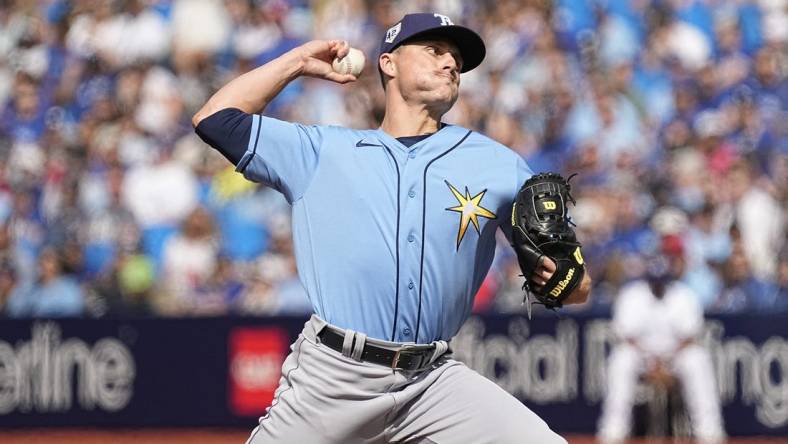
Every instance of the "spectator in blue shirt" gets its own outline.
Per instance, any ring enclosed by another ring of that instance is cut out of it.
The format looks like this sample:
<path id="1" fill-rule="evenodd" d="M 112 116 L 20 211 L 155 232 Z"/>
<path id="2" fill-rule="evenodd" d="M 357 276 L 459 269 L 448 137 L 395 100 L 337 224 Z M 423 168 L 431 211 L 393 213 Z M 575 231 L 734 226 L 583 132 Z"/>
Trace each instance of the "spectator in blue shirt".
<path id="1" fill-rule="evenodd" d="M 72 317 L 82 315 L 85 307 L 84 294 L 76 279 L 64 269 L 62 259 L 58 252 L 51 248 L 45 248 L 39 256 L 39 279 L 33 283 L 19 283 L 12 291 L 8 301 L 7 312 L 9 316 L 18 318 L 41 317 Z"/>
<path id="2" fill-rule="evenodd" d="M 723 277 L 725 286 L 714 309 L 727 313 L 736 313 L 748 311 L 765 312 L 770 312 L 777 308 L 778 290 L 774 284 L 757 278 L 752 274 L 740 239 L 734 244 L 732 253 L 723 266 Z"/>

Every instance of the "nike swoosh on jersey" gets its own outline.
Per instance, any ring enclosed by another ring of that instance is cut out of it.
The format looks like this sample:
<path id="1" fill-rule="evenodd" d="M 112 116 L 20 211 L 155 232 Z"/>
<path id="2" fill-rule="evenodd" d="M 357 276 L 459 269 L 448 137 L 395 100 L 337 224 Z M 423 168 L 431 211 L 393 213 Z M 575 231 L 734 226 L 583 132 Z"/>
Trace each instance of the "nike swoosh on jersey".
<path id="1" fill-rule="evenodd" d="M 358 147 L 381 146 L 378 144 L 371 144 L 364 141 L 366 139 L 362 139 L 358 141 L 355 146 Z"/>

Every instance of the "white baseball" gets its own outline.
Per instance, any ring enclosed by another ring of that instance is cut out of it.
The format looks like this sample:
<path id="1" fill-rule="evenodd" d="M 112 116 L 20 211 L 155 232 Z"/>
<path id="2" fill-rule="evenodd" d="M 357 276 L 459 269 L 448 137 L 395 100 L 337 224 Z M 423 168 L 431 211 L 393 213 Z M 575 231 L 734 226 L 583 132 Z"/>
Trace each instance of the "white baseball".
<path id="1" fill-rule="evenodd" d="M 332 67 L 335 72 L 342 74 L 351 74 L 358 77 L 364 67 L 365 61 L 365 57 L 362 51 L 351 47 L 347 55 L 343 59 L 335 58 L 332 64 Z"/>

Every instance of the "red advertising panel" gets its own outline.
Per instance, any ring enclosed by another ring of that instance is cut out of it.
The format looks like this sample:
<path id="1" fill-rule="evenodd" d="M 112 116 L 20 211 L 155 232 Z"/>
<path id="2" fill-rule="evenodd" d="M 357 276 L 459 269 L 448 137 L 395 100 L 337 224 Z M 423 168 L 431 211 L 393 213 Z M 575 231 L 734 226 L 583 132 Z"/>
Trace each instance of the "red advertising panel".
<path id="1" fill-rule="evenodd" d="M 229 337 L 229 407 L 233 414 L 240 416 L 261 416 L 264 412 L 265 407 L 271 403 L 280 378 L 281 367 L 288 351 L 289 335 L 284 329 L 273 327 L 237 328 L 231 331 Z"/>

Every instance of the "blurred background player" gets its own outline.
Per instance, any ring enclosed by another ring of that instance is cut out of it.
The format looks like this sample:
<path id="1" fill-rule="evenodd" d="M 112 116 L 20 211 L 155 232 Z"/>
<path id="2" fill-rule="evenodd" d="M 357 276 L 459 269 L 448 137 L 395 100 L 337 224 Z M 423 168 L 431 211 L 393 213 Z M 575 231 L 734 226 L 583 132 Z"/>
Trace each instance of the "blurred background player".
<path id="1" fill-rule="evenodd" d="M 688 408 L 695 437 L 703 444 L 722 443 L 725 439 L 713 367 L 709 353 L 698 341 L 703 327 L 703 311 L 692 291 L 679 280 L 685 269 L 683 246 L 680 237 L 669 235 L 662 238 L 660 251 L 647 259 L 643 278 L 633 282 L 622 289 L 614 306 L 612 328 L 619 341 L 615 346 L 609 359 L 607 376 L 608 388 L 599 425 L 598 438 L 602 444 L 622 443 L 630 432 L 631 414 L 639 378 L 658 383 L 665 383 L 674 377 L 680 382 L 684 401 Z"/>

